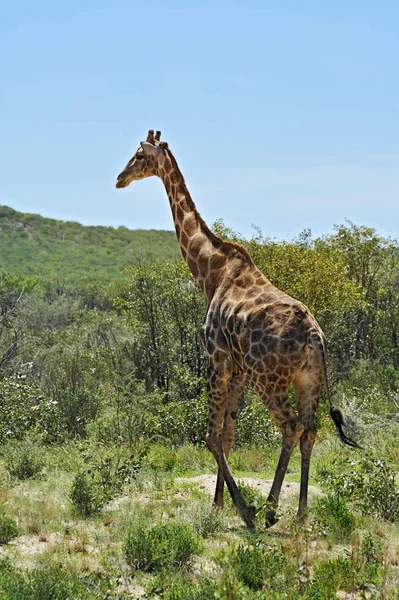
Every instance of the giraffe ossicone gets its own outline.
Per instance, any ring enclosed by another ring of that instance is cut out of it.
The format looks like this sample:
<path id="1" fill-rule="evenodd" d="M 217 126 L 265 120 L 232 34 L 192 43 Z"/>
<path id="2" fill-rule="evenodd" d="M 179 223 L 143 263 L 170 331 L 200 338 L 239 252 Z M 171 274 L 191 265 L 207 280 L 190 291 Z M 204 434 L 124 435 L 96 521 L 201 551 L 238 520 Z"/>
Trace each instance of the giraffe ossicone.
<path id="1" fill-rule="evenodd" d="M 184 258 L 195 280 L 205 294 L 207 305 L 204 327 L 204 342 L 209 361 L 207 379 L 209 403 L 209 411 L 206 443 L 219 465 L 213 507 L 223 508 L 223 490 L 226 483 L 235 506 L 248 527 L 254 527 L 255 508 L 247 506 L 232 476 L 227 460 L 234 442 L 239 404 L 247 382 L 253 387 L 282 431 L 283 444 L 275 475 L 269 495 L 266 523 L 269 527 L 276 522 L 276 510 L 284 478 L 292 452 L 299 442 L 301 453 L 301 477 L 298 515 L 303 515 L 307 507 L 309 468 L 312 450 L 316 437 L 315 416 L 323 384 L 327 383 L 325 345 L 325 337 L 318 323 L 306 306 L 275 287 L 255 265 L 247 250 L 237 244 L 220 239 L 208 227 L 196 208 L 177 163 L 167 144 L 160 141 L 162 132 L 150 130 L 145 142 L 141 142 L 137 151 L 117 178 L 116 188 L 127 187 L 131 182 L 155 175 L 163 181 L 171 208 L 177 237 Z M 359 446 L 342 433 L 342 415 L 332 404 L 329 396 L 331 414 L 342 442 L 352 446 Z M 297 411 L 293 408 L 288 398 L 290 384 L 294 385 Z"/>

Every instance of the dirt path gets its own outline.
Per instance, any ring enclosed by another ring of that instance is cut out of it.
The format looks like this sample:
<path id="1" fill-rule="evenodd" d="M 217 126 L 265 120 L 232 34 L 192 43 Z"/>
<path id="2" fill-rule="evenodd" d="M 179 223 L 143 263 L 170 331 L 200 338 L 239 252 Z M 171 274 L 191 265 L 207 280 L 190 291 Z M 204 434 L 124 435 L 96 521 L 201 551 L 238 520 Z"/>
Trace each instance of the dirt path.
<path id="1" fill-rule="evenodd" d="M 211 496 L 214 495 L 216 483 L 216 475 L 200 475 L 200 476 L 181 478 L 176 478 L 174 483 L 178 486 L 178 482 L 191 483 L 197 483 L 199 487 Z M 297 502 L 299 499 L 300 484 L 296 482 L 284 482 L 281 491 L 281 504 L 289 504 Z M 261 479 L 246 477 L 241 477 L 236 480 L 246 484 L 260 491 L 266 500 L 272 484 L 272 480 Z M 323 494 L 319 488 L 309 485 L 309 497 L 319 497 Z"/>

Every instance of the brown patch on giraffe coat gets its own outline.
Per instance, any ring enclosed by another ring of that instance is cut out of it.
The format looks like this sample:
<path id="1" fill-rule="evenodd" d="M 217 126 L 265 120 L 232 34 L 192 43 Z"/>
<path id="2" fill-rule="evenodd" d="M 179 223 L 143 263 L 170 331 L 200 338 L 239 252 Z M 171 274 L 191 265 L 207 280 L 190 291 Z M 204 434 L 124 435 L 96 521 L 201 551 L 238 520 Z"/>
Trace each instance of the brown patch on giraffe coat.
<path id="1" fill-rule="evenodd" d="M 165 160 L 163 165 L 163 169 L 166 174 L 175 173 L 173 166 L 170 160 Z"/>
<path id="2" fill-rule="evenodd" d="M 172 172 L 170 174 L 170 179 L 172 184 L 176 184 L 178 183 L 179 179 L 178 175 L 176 171 L 172 170 Z"/>
<path id="3" fill-rule="evenodd" d="M 202 277 L 206 277 L 208 273 L 209 267 L 209 258 L 202 253 L 201 252 L 198 258 L 198 265 L 199 271 Z"/>
<path id="4" fill-rule="evenodd" d="M 188 246 L 188 237 L 184 230 L 180 232 L 182 233 L 181 234 L 179 240 L 182 245 L 186 250 Z"/>
<path id="5" fill-rule="evenodd" d="M 187 262 L 189 267 L 193 274 L 196 274 L 197 272 L 197 265 L 196 261 L 194 261 L 189 255 L 187 258 Z"/>
<path id="6" fill-rule="evenodd" d="M 188 248 L 189 252 L 191 253 L 193 257 L 197 257 L 203 247 L 206 240 L 205 236 L 202 234 L 198 233 L 194 235 L 194 236 L 190 238 Z"/>
<path id="7" fill-rule="evenodd" d="M 175 215 L 176 213 L 176 218 L 181 224 L 183 221 L 185 213 L 180 205 L 177 205 Z"/>
<path id="8" fill-rule="evenodd" d="M 168 196 L 171 197 L 172 187 L 171 183 L 168 176 L 165 176 L 163 182 L 164 180 L 164 183 Z M 175 216 L 175 205 L 172 205 L 172 211 L 174 218 Z"/>
<path id="9" fill-rule="evenodd" d="M 192 237 L 197 230 L 198 232 L 198 225 L 195 218 L 193 214 L 186 213 L 184 220 L 182 223 L 182 225 L 188 236 L 188 237 Z"/>
<path id="10" fill-rule="evenodd" d="M 222 254 L 218 254 L 216 253 L 212 255 L 210 259 L 209 266 L 211 270 L 218 270 L 225 266 L 225 265 L 227 261 L 226 257 Z"/>

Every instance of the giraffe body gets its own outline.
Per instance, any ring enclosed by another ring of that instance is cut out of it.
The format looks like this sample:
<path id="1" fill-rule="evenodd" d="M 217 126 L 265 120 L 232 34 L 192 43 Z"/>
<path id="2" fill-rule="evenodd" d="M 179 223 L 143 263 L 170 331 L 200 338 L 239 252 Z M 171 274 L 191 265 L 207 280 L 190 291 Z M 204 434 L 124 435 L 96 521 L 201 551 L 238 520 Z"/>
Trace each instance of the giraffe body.
<path id="1" fill-rule="evenodd" d="M 316 320 L 305 305 L 276 288 L 255 265 L 247 251 L 239 245 L 221 240 L 207 226 L 196 209 L 177 164 L 167 144 L 160 142 L 160 132 L 150 130 L 148 136 L 118 177 L 116 187 L 126 187 L 132 181 L 155 175 L 163 181 L 169 200 L 181 251 L 196 281 L 203 291 L 207 301 L 207 309 L 203 331 L 204 342 L 209 361 L 207 382 L 209 402 L 209 412 L 206 443 L 218 463 L 218 475 L 214 500 L 214 508 L 223 508 L 223 489 L 226 482 L 234 504 L 249 528 L 254 525 L 255 508 L 246 505 L 230 471 L 227 460 L 234 442 L 239 403 L 248 382 L 260 397 L 282 432 L 283 442 L 280 458 L 268 500 L 270 506 L 265 519 L 269 526 L 276 522 L 275 513 L 283 480 L 292 451 L 299 441 L 301 453 L 301 483 L 298 513 L 303 514 L 306 509 L 310 458 L 316 436 L 315 415 L 323 383 L 326 377 L 324 335 Z M 331 413 L 343 442 L 354 445 L 342 432 L 342 414 L 333 408 Z M 295 388 L 297 412 L 289 402 L 288 393 L 291 383 Z"/>

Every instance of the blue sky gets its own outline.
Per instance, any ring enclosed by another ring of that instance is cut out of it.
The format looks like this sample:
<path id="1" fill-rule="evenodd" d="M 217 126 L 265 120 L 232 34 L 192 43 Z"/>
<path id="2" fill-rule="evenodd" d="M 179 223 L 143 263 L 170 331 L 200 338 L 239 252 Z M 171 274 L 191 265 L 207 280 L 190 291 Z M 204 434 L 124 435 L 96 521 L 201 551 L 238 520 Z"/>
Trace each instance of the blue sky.
<path id="1" fill-rule="evenodd" d="M 396 1 L 338 0 L 327 2 L 305 0 L 185 2 L 181 1 L 91 0 L 59 2 L 18 0 L 0 3 L 0 202 L 19 210 L 85 223 L 143 228 L 173 229 L 172 219 L 163 186 L 157 179 L 139 182 L 122 191 L 114 188 L 115 178 L 150 128 L 161 129 L 177 159 L 200 213 L 210 225 L 220 217 L 231 227 L 250 237 L 253 223 L 267 236 L 289 239 L 309 226 L 316 235 L 329 232 L 345 219 L 375 227 L 380 233 L 399 238 L 399 5 Z"/>

